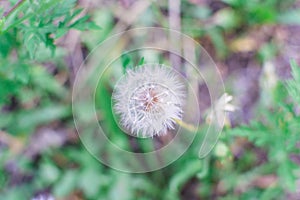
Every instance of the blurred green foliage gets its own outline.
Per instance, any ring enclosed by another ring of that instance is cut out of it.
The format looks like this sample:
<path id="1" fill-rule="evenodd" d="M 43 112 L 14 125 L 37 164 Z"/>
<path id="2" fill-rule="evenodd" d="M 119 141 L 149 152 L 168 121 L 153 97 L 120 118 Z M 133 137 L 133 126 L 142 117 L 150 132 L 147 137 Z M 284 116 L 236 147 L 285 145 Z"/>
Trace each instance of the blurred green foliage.
<path id="1" fill-rule="evenodd" d="M 266 174 L 276 171 L 279 179 L 276 184 L 269 189 L 273 192 L 267 190 L 262 193 L 264 199 L 280 198 L 278 199 L 284 198 L 283 191 L 288 190 L 292 191 L 296 189 L 297 171 L 300 165 L 291 159 L 291 155 L 299 155 L 300 151 L 299 147 L 297 147 L 300 136 L 299 132 L 300 124 L 300 118 L 296 111 L 299 104 L 299 98 L 296 96 L 300 93 L 295 93 L 295 91 L 299 91 L 300 87 L 299 81 L 300 69 L 293 60 L 292 65 L 292 73 L 293 79 L 288 81 L 287 83 L 278 83 L 274 96 L 276 104 L 272 105 L 268 108 L 261 108 L 257 113 L 257 117 L 248 125 L 242 126 L 226 131 L 227 134 L 231 137 L 245 137 L 256 146 L 265 149 L 267 153 L 268 161 L 256 167 L 265 168 L 261 173 Z"/>
<path id="2" fill-rule="evenodd" d="M 128 174 L 116 171 L 102 165 L 88 153 L 79 141 L 70 142 L 58 148 L 52 147 L 40 152 L 38 157 L 31 160 L 20 154 L 15 154 L 9 145 L 0 145 L 0 199 L 11 200 L 30 199 L 39 192 L 50 193 L 59 199 L 77 196 L 83 199 L 119 199 L 126 200 L 139 199 L 143 200 L 158 199 L 191 199 L 196 196 L 200 199 L 212 199 L 217 189 L 221 191 L 220 199 L 261 199 L 265 200 L 283 199 L 286 192 L 294 189 L 299 165 L 290 159 L 290 156 L 299 154 L 298 142 L 300 138 L 299 129 L 300 120 L 299 116 L 300 70 L 296 63 L 292 62 L 292 80 L 278 82 L 271 98 L 274 103 L 267 107 L 262 103 L 257 105 L 255 120 L 249 124 L 226 129 L 215 149 L 205 160 L 199 160 L 197 155 L 203 134 L 201 130 L 207 129 L 204 124 L 192 145 L 183 157 L 165 169 L 145 174 Z M 2 108 L 0 118 L 0 128 L 14 138 L 14 143 L 20 141 L 26 146 L 30 146 L 31 136 L 41 127 L 59 123 L 67 129 L 74 129 L 71 108 L 71 85 L 67 82 L 62 81 L 55 75 L 66 73 L 69 77 L 71 73 L 64 61 L 67 51 L 56 45 L 56 41 L 66 35 L 70 29 L 85 30 L 95 30 L 82 36 L 84 45 L 90 50 L 94 47 L 96 41 L 103 41 L 113 30 L 115 23 L 114 13 L 105 8 L 95 12 L 93 18 L 96 23 L 90 20 L 91 16 L 84 13 L 82 8 L 77 8 L 77 0 L 46 0 L 42 1 L 28 0 L 7 16 L 0 19 L 0 107 Z M 206 37 L 210 39 L 219 59 L 224 60 L 230 53 L 227 37 L 233 34 L 238 37 L 247 34 L 250 29 L 258 26 L 272 24 L 299 24 L 299 11 L 290 7 L 294 1 L 266 0 L 268 1 L 221 0 L 226 5 L 216 12 L 208 6 L 193 5 L 187 1 L 182 1 L 182 31 L 199 40 Z M 122 147 L 130 149 L 127 137 L 119 133 L 110 110 L 111 105 L 109 79 L 106 86 L 97 88 L 96 99 L 101 99 L 98 108 L 105 108 L 101 114 L 110 119 L 106 125 L 111 132 L 112 140 Z M 167 1 L 154 4 L 137 20 L 137 24 L 153 26 L 158 24 L 168 26 L 167 18 L 162 12 L 167 9 Z M 276 55 L 276 45 L 270 42 L 262 46 L 258 51 L 258 58 L 263 63 Z M 277 179 L 273 185 L 257 187 L 250 184 L 255 180 L 272 174 Z M 242 157 L 235 157 L 231 149 L 231 145 L 241 140 L 247 140 Z M 122 59 L 123 69 L 144 63 L 144 58 L 134 59 L 124 55 Z M 266 154 L 267 159 L 260 163 L 257 157 L 258 150 Z M 49 63 L 55 65 L 58 72 L 52 72 L 46 69 Z M 145 151 L 152 147 L 146 142 L 139 144 Z M 101 31 L 96 31 L 100 29 L 96 24 L 102 25 Z M 5 12 L 0 7 L 0 14 Z"/>

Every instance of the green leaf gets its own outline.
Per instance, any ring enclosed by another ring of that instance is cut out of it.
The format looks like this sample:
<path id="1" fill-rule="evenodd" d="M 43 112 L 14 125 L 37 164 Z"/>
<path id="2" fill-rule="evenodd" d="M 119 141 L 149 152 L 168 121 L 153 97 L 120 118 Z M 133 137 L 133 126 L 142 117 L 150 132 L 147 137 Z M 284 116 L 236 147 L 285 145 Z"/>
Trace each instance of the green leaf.
<path id="1" fill-rule="evenodd" d="M 102 179 L 107 179 L 105 176 L 100 174 L 96 169 L 91 168 L 87 168 L 83 170 L 79 176 L 80 181 L 78 187 L 81 188 L 85 195 L 90 199 L 96 199 L 99 192 L 101 188 L 102 183 L 106 182 L 106 181 Z"/>
<path id="2" fill-rule="evenodd" d="M 43 91 L 61 98 L 67 97 L 65 96 L 68 95 L 68 91 L 50 74 L 43 68 L 38 66 L 31 68 L 31 80 L 34 85 L 41 90 L 43 90 Z"/>
<path id="3" fill-rule="evenodd" d="M 294 10 L 290 10 L 280 14 L 277 17 L 277 21 L 282 24 L 295 25 L 299 25 L 300 23 L 300 9 L 296 9 Z"/>
<path id="4" fill-rule="evenodd" d="M 79 19 L 71 25 L 68 27 L 76 29 L 83 31 L 86 30 L 97 30 L 101 29 L 100 27 L 93 22 L 89 22 L 88 19 L 89 21 L 90 16 L 87 15 Z"/>
<path id="5" fill-rule="evenodd" d="M 177 193 L 183 185 L 185 183 L 192 177 L 199 173 L 203 166 L 203 161 L 198 159 L 194 160 L 192 160 L 187 163 L 179 172 L 175 173 L 173 177 L 171 179 L 169 187 L 171 193 Z"/>
<path id="6" fill-rule="evenodd" d="M 43 44 L 52 51 L 52 55 L 53 57 L 56 47 L 54 44 L 54 40 L 63 36 L 72 28 L 80 30 L 98 30 L 101 28 L 93 22 L 89 21 L 90 17 L 88 15 L 82 17 L 70 25 L 71 22 L 75 20 L 74 18 L 78 16 L 82 11 L 84 9 L 75 9 L 77 0 L 47 0 L 43 1 L 32 1 L 23 5 L 22 6 L 22 17 L 16 14 L 9 17 L 6 21 L 5 25 L 0 22 L 0 24 L 4 26 L 0 28 L 0 32 L 6 33 L 12 29 L 17 28 L 19 32 L 24 34 L 17 37 L 23 37 L 23 41 L 31 59 L 35 58 L 36 51 L 41 44 Z"/>
<path id="7" fill-rule="evenodd" d="M 53 191 L 56 197 L 64 197 L 71 193 L 76 187 L 77 183 L 81 180 L 78 180 L 79 176 L 78 177 L 79 173 L 77 170 L 68 170 L 70 171 L 66 171 L 61 178 L 54 186 Z"/>
<path id="8" fill-rule="evenodd" d="M 282 162 L 278 167 L 278 172 L 280 179 L 280 180 L 285 187 L 284 188 L 291 191 L 295 191 L 296 187 L 296 182 L 295 184 L 296 178 L 296 177 L 293 173 L 293 172 L 296 167 L 290 166 L 292 165 L 291 162 Z"/>
<path id="9" fill-rule="evenodd" d="M 132 62 L 132 58 L 127 54 L 122 54 L 122 55 L 121 57 L 123 70 L 124 74 L 127 68 L 131 68 L 133 67 Z"/>
<path id="10" fill-rule="evenodd" d="M 65 35 L 68 31 L 69 30 L 65 28 L 61 28 L 59 29 L 58 29 L 55 35 L 55 39 L 57 39 Z"/>
<path id="11" fill-rule="evenodd" d="M 32 133 L 31 129 L 37 127 L 39 125 L 52 122 L 52 121 L 61 119 L 66 117 L 71 116 L 71 110 L 70 106 L 60 105 L 52 104 L 54 105 L 49 105 L 44 107 L 38 108 L 33 109 L 35 110 L 22 111 L 17 114 L 14 123 L 16 123 L 16 125 L 15 126 L 11 126 L 11 132 L 26 132 L 30 129 Z"/>
<path id="12" fill-rule="evenodd" d="M 43 181 L 46 185 L 51 184 L 58 180 L 60 175 L 60 171 L 55 165 L 55 164 L 48 161 L 43 163 L 42 163 L 39 170 L 39 176 Z"/>
<path id="13" fill-rule="evenodd" d="M 143 65 L 145 61 L 145 59 L 146 58 L 142 57 L 139 62 L 138 65 Z"/>
<path id="14" fill-rule="evenodd" d="M 29 53 L 30 57 L 30 58 L 34 58 L 35 53 L 41 41 L 40 39 L 35 33 L 31 32 L 28 32 L 24 34 L 24 44 Z"/>
<path id="15" fill-rule="evenodd" d="M 29 71 L 28 66 L 22 63 L 21 63 L 16 66 L 15 65 L 14 74 L 15 80 L 21 83 L 22 84 L 27 84 L 29 83 L 30 75 Z"/>
<path id="16" fill-rule="evenodd" d="M 16 93 L 19 89 L 21 85 L 19 84 L 21 83 L 17 83 L 13 80 L 5 79 L 0 78 L 0 88 L 1 86 L 0 95 L 0 104 L 3 103 L 9 103 L 10 101 L 10 99 L 9 98 Z"/>
<path id="17" fill-rule="evenodd" d="M 5 18 L 1 18 L 0 21 L 0 34 L 1 34 L 5 24 Z"/>
<path id="18" fill-rule="evenodd" d="M 223 36 L 221 32 L 218 28 L 212 28 L 207 31 L 208 36 L 210 37 L 215 48 L 217 52 L 217 56 L 221 58 L 224 58 L 226 55 L 228 51 L 227 52 L 227 47 L 224 40 Z"/>
<path id="19" fill-rule="evenodd" d="M 277 13 L 275 9 L 272 7 L 268 5 L 262 5 L 261 4 L 253 6 L 249 12 L 249 22 L 253 24 L 257 24 L 272 23 L 276 22 Z"/>
<path id="20" fill-rule="evenodd" d="M 296 103 L 300 104 L 300 71 L 300 67 L 296 64 L 295 60 L 293 60 L 291 61 L 292 75 L 292 79 L 287 81 L 287 88 L 289 93 Z"/>
<path id="21" fill-rule="evenodd" d="M 238 27 L 240 24 L 241 19 L 239 18 L 242 17 L 238 14 L 237 14 L 235 10 L 227 8 L 223 8 L 225 9 L 222 9 L 216 13 L 214 19 L 215 17 L 216 25 L 217 25 L 225 29 L 226 30 L 232 29 Z"/>

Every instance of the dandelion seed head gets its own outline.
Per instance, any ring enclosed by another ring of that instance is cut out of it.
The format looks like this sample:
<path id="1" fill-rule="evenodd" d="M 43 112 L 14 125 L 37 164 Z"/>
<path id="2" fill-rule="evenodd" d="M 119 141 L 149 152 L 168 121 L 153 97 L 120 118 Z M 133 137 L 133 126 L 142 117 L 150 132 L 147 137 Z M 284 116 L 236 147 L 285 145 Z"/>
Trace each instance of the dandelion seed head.
<path id="1" fill-rule="evenodd" d="M 120 125 L 127 130 L 132 135 L 144 137 L 152 137 L 156 135 L 161 135 L 166 134 L 168 130 L 175 129 L 175 120 L 181 120 L 183 113 L 182 107 L 183 107 L 185 96 L 185 86 L 180 76 L 170 68 L 166 66 L 157 64 L 146 64 L 127 71 L 125 75 L 119 80 L 113 92 L 114 110 L 120 117 Z"/>

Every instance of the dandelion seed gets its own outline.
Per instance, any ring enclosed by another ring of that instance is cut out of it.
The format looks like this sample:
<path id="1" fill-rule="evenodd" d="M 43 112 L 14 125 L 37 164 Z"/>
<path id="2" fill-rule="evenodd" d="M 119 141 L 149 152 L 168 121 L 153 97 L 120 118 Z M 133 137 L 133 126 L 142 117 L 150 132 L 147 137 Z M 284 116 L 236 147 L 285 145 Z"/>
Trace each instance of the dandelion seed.
<path id="1" fill-rule="evenodd" d="M 133 135 L 145 137 L 152 137 L 156 135 L 162 135 L 167 133 L 167 130 L 175 129 L 176 120 L 181 120 L 183 113 L 182 107 L 183 107 L 185 96 L 185 86 L 180 76 L 170 68 L 163 65 L 155 64 L 147 64 L 127 71 L 117 84 L 113 93 L 114 109 L 115 113 L 120 116 L 120 125 L 127 130 Z"/>

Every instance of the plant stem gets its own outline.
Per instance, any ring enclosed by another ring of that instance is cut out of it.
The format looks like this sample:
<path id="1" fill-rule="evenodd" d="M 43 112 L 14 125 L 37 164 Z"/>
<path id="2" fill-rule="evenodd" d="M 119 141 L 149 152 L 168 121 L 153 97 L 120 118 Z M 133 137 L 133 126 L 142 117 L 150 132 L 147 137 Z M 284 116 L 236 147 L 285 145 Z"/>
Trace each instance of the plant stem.
<path id="1" fill-rule="evenodd" d="M 174 119 L 177 124 L 189 131 L 193 132 L 197 132 L 198 128 L 199 127 L 197 127 L 192 124 L 190 124 L 178 119 Z"/>
<path id="2" fill-rule="evenodd" d="M 3 17 L 7 17 L 13 13 L 17 8 L 23 4 L 26 0 L 19 0 L 10 10 L 6 11 L 3 15 Z"/>

